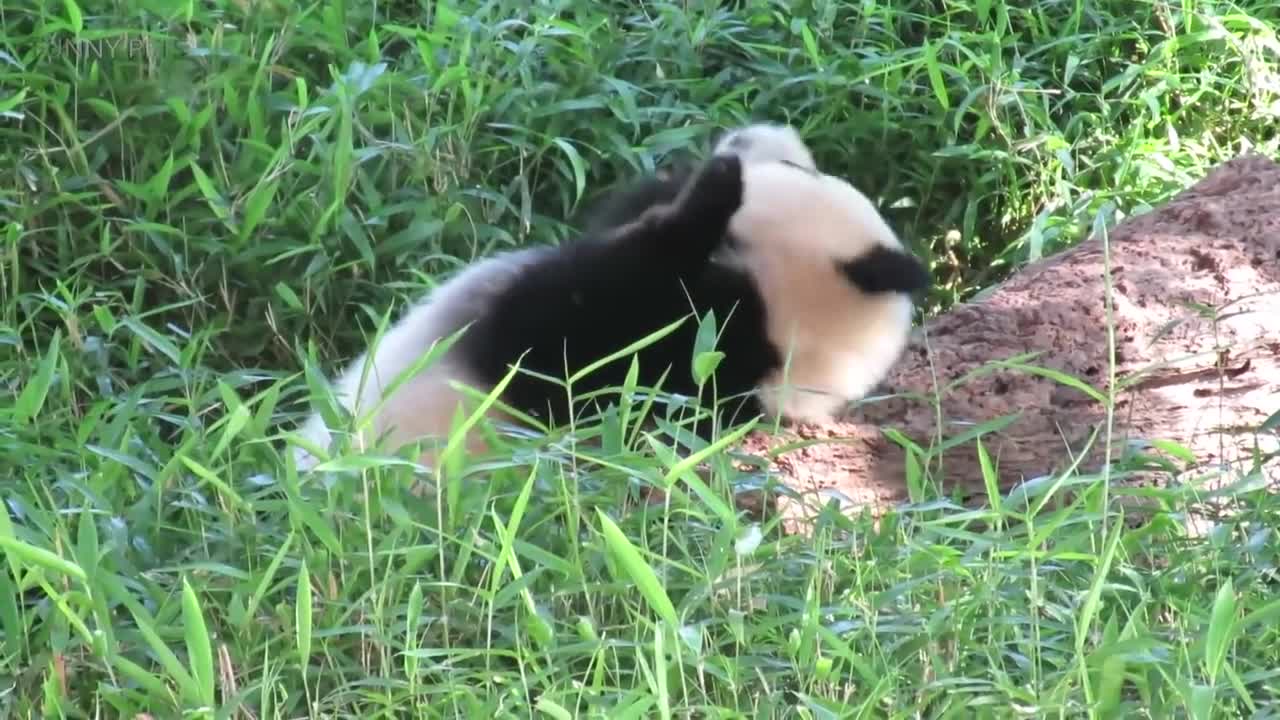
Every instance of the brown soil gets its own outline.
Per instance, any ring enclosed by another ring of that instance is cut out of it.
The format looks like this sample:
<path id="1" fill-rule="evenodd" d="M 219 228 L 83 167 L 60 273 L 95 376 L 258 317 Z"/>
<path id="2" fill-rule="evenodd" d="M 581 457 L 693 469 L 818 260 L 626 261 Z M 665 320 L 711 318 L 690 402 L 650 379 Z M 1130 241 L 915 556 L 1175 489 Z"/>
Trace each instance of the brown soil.
<path id="1" fill-rule="evenodd" d="M 904 451 L 877 428 L 893 428 L 925 449 L 974 427 L 1016 413 L 1008 425 L 983 435 L 982 442 L 998 470 L 1001 488 L 1061 470 L 1083 453 L 1080 471 L 1097 471 L 1105 458 L 1106 414 L 1104 406 L 1085 393 L 1045 377 L 990 364 L 1037 352 L 1027 363 L 1066 373 L 1105 393 L 1110 375 L 1103 238 L 1095 236 L 1074 248 L 1030 266 L 972 303 L 961 305 L 927 322 L 884 387 L 887 393 L 915 395 L 865 403 L 839 425 L 797 428 L 772 438 L 761 433 L 747 438 L 745 450 L 759 454 L 803 438 L 819 442 L 780 454 L 773 466 L 787 485 L 822 502 L 841 495 L 852 507 L 876 510 L 907 500 Z M 1109 231 L 1118 400 L 1113 423 L 1112 458 L 1136 441 L 1174 441 L 1192 450 L 1198 466 L 1184 466 L 1194 477 L 1231 463 L 1237 473 L 1248 468 L 1255 445 L 1275 452 L 1277 436 L 1252 430 L 1280 408 L 1280 165 L 1259 156 L 1245 156 L 1226 163 L 1162 207 L 1124 221 Z M 931 460 L 930 472 L 946 491 L 982 498 L 982 477 L 973 438 Z M 790 501 L 784 511 L 794 518 L 809 511 Z M 1197 311 L 1190 303 L 1217 309 L 1217 321 Z M 1272 461 L 1265 477 L 1276 484 L 1280 473 Z M 948 388 L 943 387 L 985 367 L 987 371 Z"/>

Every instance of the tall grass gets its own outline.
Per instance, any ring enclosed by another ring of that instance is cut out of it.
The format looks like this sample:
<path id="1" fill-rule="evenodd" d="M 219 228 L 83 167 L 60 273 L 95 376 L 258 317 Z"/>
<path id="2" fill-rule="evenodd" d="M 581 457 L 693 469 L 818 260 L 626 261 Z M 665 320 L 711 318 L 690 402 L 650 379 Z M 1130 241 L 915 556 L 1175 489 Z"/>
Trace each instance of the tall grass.
<path id="1" fill-rule="evenodd" d="M 418 498 L 409 468 L 382 457 L 349 455 L 338 472 L 300 478 L 281 451 L 280 432 L 308 408 L 304 367 L 323 374 L 355 354 L 384 318 L 466 261 L 502 248 L 565 239 L 583 202 L 609 183 L 706 144 L 713 130 L 761 118 L 799 126 L 822 165 L 873 195 L 941 281 L 927 310 L 935 312 L 1080 237 L 1107 203 L 1128 214 L 1162 201 L 1220 161 L 1248 148 L 1277 155 L 1279 7 L 1266 0 L 1235 2 L 926 2 L 406 2 L 27 2 L 0 7 L 0 237 L 0 496 L 0 710 L 5 717 L 530 717 L 1273 717 L 1280 711 L 1276 501 L 1247 481 L 1234 491 L 1244 512 L 1193 538 L 1180 521 L 1196 493 L 1152 490 L 1160 514 L 1137 528 L 1118 522 L 1101 478 L 1075 476 L 1076 503 L 964 511 L 941 499 L 871 520 L 830 515 L 805 539 L 731 511 L 733 497 L 767 481 L 714 448 L 703 480 L 687 471 L 686 450 L 640 434 L 622 412 L 481 464 L 460 460 L 451 494 Z M 640 488 L 667 490 L 658 504 L 637 501 Z"/>

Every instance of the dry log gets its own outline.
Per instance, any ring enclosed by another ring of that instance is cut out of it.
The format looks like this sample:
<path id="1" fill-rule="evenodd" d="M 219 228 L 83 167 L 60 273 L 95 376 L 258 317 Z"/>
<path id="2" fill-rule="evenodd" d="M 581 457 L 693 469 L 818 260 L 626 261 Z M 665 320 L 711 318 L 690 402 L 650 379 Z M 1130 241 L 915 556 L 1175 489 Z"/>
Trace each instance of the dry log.
<path id="1" fill-rule="evenodd" d="M 1127 219 L 1106 233 L 1110 248 L 1116 386 L 1112 457 L 1133 441 L 1173 441 L 1191 449 L 1201 468 L 1251 462 L 1256 447 L 1275 452 L 1277 437 L 1254 430 L 1280 407 L 1280 165 L 1264 157 L 1244 156 L 1225 163 L 1161 208 Z M 992 363 L 1038 352 L 1028 363 L 1073 376 L 1106 394 L 1110 375 L 1104 239 L 1096 235 L 1069 250 L 1029 266 L 983 296 L 927 321 L 884 386 L 889 393 L 910 395 L 861 405 L 840 425 L 796 427 L 780 436 L 752 435 L 744 448 L 759 454 L 802 437 L 815 443 L 778 455 L 773 466 L 788 486 L 822 502 L 842 496 L 855 507 L 878 509 L 907 499 L 905 453 L 880 428 L 893 428 L 925 448 L 978 426 L 1016 412 L 1011 423 L 982 437 L 983 446 L 997 464 L 1002 488 L 1064 469 L 1107 418 L 1105 404 L 1054 379 Z M 970 440 L 945 450 L 939 479 L 943 489 L 983 495 L 976 443 Z M 1105 438 L 1100 432 L 1077 469 L 1095 472 L 1105 460 Z M 802 510 L 793 501 L 785 512 L 793 517 Z M 1278 463 L 1272 462 L 1269 480 L 1275 484 Z"/>

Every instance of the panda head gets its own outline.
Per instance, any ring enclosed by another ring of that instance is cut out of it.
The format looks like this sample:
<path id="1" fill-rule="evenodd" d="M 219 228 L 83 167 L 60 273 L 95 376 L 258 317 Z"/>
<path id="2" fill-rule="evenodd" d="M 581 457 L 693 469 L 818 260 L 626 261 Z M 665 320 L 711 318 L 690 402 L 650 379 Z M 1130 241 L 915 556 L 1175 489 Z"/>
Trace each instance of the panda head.
<path id="1" fill-rule="evenodd" d="M 816 164 L 811 152 L 796 129 L 792 126 L 767 123 L 755 123 L 731 130 L 718 139 L 713 149 L 713 154 L 720 155 L 730 154 L 739 156 L 745 164 L 768 162 L 784 162 L 809 170 L 816 170 Z"/>
<path id="2" fill-rule="evenodd" d="M 844 179 L 780 162 L 743 164 L 743 203 L 731 220 L 724 254 L 717 260 L 751 276 L 764 302 L 766 332 L 783 359 L 783 367 L 764 383 L 775 391 L 761 393 L 766 410 L 798 421 L 827 422 L 848 402 L 865 396 L 885 377 L 904 349 L 911 330 L 914 294 L 926 288 L 931 280 L 925 265 L 904 246 L 870 200 Z"/>

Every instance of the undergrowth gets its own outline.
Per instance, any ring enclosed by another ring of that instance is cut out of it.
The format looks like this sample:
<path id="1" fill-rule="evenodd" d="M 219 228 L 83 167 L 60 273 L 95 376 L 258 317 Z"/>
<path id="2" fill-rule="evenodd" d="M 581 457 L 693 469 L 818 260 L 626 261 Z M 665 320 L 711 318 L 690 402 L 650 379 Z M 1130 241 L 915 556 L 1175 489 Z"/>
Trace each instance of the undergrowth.
<path id="1" fill-rule="evenodd" d="M 924 311 L 937 312 L 1083 236 L 1103 208 L 1143 212 L 1242 150 L 1278 154 L 1280 7 L 1267 0 L 1232 2 L 901 2 L 415 2 L 334 3 L 25 0 L 0 7 L 0 394 L 0 633 L 0 712 L 6 717 L 969 717 L 1275 717 L 1280 710 L 1280 645 L 1275 618 L 1278 502 L 1246 477 L 1232 492 L 1240 512 L 1197 537 L 1181 521 L 1199 499 L 1193 489 L 1152 490 L 1155 518 L 1127 524 L 1108 494 L 1109 475 L 1070 474 L 969 511 L 936 494 L 879 519 L 826 514 L 809 537 L 733 510 L 735 496 L 770 484 L 764 473 L 718 446 L 698 452 L 644 432 L 621 410 L 552 438 L 513 438 L 506 456 L 456 462 L 445 494 L 418 496 L 411 467 L 387 456 L 347 454 L 317 476 L 296 473 L 280 438 L 309 407 L 304 368 L 328 374 L 357 353 L 382 320 L 467 261 L 508 247 L 566 239 L 584 202 L 609 184 L 701 147 L 720 129 L 763 118 L 797 125 L 825 170 L 845 176 L 878 201 L 939 282 Z M 656 486 L 666 500 L 647 504 L 638 491 Z M 1074 502 L 1048 502 L 1069 486 Z"/>

